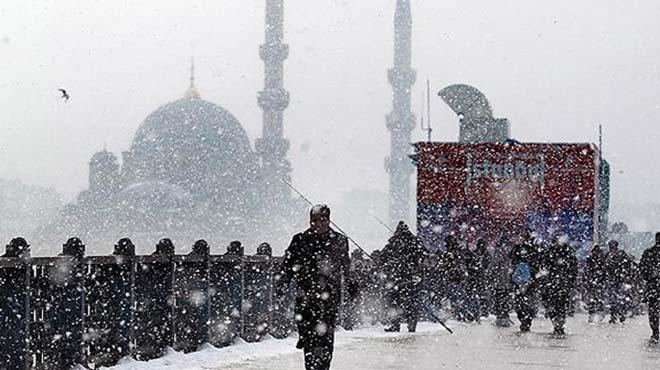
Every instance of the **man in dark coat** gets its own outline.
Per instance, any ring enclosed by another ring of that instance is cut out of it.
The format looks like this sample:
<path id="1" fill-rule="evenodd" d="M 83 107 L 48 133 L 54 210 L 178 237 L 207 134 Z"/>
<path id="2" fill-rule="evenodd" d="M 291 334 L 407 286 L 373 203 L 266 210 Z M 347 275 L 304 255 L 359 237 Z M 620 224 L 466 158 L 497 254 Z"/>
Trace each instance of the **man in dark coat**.
<path id="1" fill-rule="evenodd" d="M 393 236 L 389 240 L 381 253 L 382 269 L 386 277 L 385 286 L 388 303 L 388 314 L 391 324 L 385 331 L 399 331 L 402 318 L 406 320 L 409 332 L 415 332 L 419 314 L 419 297 L 423 272 L 422 267 L 424 252 L 418 239 L 409 229 L 405 223 L 400 221 Z"/>
<path id="2" fill-rule="evenodd" d="M 651 340 L 656 344 L 660 339 L 660 251 L 660 233 L 655 233 L 655 245 L 644 251 L 640 263 L 640 273 L 646 284 L 644 297 L 648 305 L 649 322 L 652 332 Z"/>
<path id="3" fill-rule="evenodd" d="M 511 274 L 514 297 L 514 305 L 518 320 L 520 321 L 520 332 L 529 332 L 534 318 L 536 314 L 537 306 L 536 292 L 537 288 L 536 276 L 538 271 L 538 267 L 536 251 L 536 247 L 528 238 L 521 243 L 514 245 L 509 255 L 511 261 L 512 275 Z"/>
<path id="4" fill-rule="evenodd" d="M 584 270 L 584 286 L 586 291 L 589 316 L 588 322 L 593 322 L 596 315 L 604 315 L 605 303 L 606 280 L 605 267 L 605 254 L 597 243 L 592 249 L 590 254 L 587 258 Z"/>
<path id="5" fill-rule="evenodd" d="M 486 277 L 486 273 L 490 263 L 490 255 L 487 250 L 484 239 L 478 239 L 475 251 L 467 251 L 466 256 L 467 273 L 466 292 L 468 296 L 468 309 L 469 319 L 479 321 L 481 316 L 488 316 L 489 307 Z"/>
<path id="6" fill-rule="evenodd" d="M 507 238 L 502 236 L 493 251 L 487 273 L 488 282 L 491 292 L 492 311 L 496 318 L 496 325 L 502 327 L 509 327 L 511 324 L 509 313 L 511 309 L 511 298 L 512 284 L 511 277 L 512 269 L 509 254 L 511 246 Z"/>
<path id="7" fill-rule="evenodd" d="M 445 251 L 442 256 L 442 266 L 448 297 L 451 303 L 451 307 L 454 318 L 460 321 L 470 320 L 470 316 L 467 305 L 467 292 L 466 285 L 468 274 L 466 260 L 466 252 L 457 239 L 452 235 L 445 236 Z"/>
<path id="8" fill-rule="evenodd" d="M 625 312 L 626 308 L 625 297 L 625 285 L 627 279 L 629 262 L 626 253 L 618 248 L 618 242 L 615 240 L 608 241 L 609 251 L 606 256 L 605 265 L 607 288 L 608 302 L 610 310 L 610 323 L 616 323 L 618 319 L 621 323 L 625 323 L 626 317 Z"/>
<path id="9" fill-rule="evenodd" d="M 330 228 L 330 209 L 325 205 L 315 205 L 310 212 L 310 228 L 303 232 L 295 235 L 285 253 L 282 272 L 278 284 L 279 292 L 292 280 L 298 285 L 295 310 L 299 339 L 297 347 L 304 350 L 305 365 L 306 370 L 329 370 L 332 358 L 334 343 L 334 333 L 341 297 L 342 281 L 347 279 L 350 263 L 347 238 Z"/>
<path id="10" fill-rule="evenodd" d="M 543 267 L 547 274 L 546 296 L 547 298 L 547 313 L 554 326 L 554 334 L 561 335 L 565 335 L 564 326 L 569 309 L 572 302 L 571 297 L 577 278 L 578 268 L 578 264 L 575 250 L 565 241 L 560 238 L 556 237 L 553 243 L 545 253 L 543 260 Z"/>

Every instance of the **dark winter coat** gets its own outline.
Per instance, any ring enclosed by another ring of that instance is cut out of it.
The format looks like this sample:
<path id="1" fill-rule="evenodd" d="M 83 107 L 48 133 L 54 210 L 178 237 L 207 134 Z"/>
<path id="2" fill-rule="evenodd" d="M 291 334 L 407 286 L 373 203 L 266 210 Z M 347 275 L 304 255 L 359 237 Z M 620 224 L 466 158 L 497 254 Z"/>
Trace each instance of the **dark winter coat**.
<path id="1" fill-rule="evenodd" d="M 388 240 L 388 244 L 382 249 L 381 258 L 383 272 L 387 275 L 387 278 L 397 283 L 411 283 L 415 281 L 419 282 L 422 275 L 422 263 L 424 259 L 424 253 L 418 239 L 409 230 L 398 231 Z"/>
<path id="2" fill-rule="evenodd" d="M 543 260 L 543 268 L 546 274 L 546 284 L 547 293 L 551 296 L 560 295 L 568 296 L 572 291 L 576 283 L 578 271 L 578 263 L 575 250 L 567 244 L 563 243 L 555 243 L 546 251 Z"/>
<path id="3" fill-rule="evenodd" d="M 446 280 L 448 283 L 459 284 L 464 284 L 466 281 L 468 276 L 467 265 L 467 259 L 466 252 L 458 245 L 453 246 L 447 245 L 447 249 L 442 256 L 442 265 L 445 275 Z"/>
<path id="4" fill-rule="evenodd" d="M 646 300 L 655 300 L 660 299 L 660 244 L 657 244 L 652 247 L 644 251 L 640 263 L 640 272 L 642 277 L 646 283 L 645 296 Z"/>
<path id="5" fill-rule="evenodd" d="M 606 257 L 605 262 L 605 269 L 607 285 L 611 288 L 615 288 L 620 287 L 629 280 L 629 276 L 631 273 L 631 261 L 626 253 L 621 250 L 617 250 L 615 253 L 609 252 Z"/>
<path id="6" fill-rule="evenodd" d="M 340 292 L 342 278 L 349 272 L 350 260 L 348 253 L 348 242 L 346 237 L 331 229 L 326 235 L 318 235 L 309 230 L 295 235 L 285 253 L 282 275 L 280 284 L 287 283 L 292 280 L 297 284 L 298 288 L 308 294 L 324 292 Z"/>
<path id="7" fill-rule="evenodd" d="M 297 323 L 299 332 L 299 348 L 314 346 L 316 341 L 323 340 L 323 335 L 318 334 L 319 324 L 325 329 L 324 333 L 334 329 L 341 296 L 342 278 L 347 278 L 350 264 L 347 238 L 331 229 L 328 233 L 321 235 L 316 234 L 309 230 L 295 235 L 285 253 L 281 276 L 278 284 L 281 291 L 291 280 L 295 282 L 298 288 L 295 312 L 300 318 Z"/>
<path id="8" fill-rule="evenodd" d="M 467 281 L 468 289 L 483 295 L 486 286 L 486 275 L 490 262 L 491 257 L 486 249 L 482 248 L 466 254 L 466 262 L 468 279 Z"/>
<path id="9" fill-rule="evenodd" d="M 600 289 L 604 288 L 606 280 L 605 263 L 605 255 L 601 252 L 596 253 L 592 252 L 587 258 L 585 266 L 584 273 L 585 285 L 587 289 Z"/>

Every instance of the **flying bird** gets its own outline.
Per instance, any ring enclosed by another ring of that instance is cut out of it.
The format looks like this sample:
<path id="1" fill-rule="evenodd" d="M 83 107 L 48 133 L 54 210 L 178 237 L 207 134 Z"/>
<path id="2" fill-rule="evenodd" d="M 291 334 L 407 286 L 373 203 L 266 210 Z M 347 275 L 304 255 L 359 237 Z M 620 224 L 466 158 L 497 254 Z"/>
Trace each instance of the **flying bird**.
<path id="1" fill-rule="evenodd" d="M 65 101 L 68 101 L 70 97 L 66 90 L 61 88 L 59 89 L 58 89 L 62 94 L 61 98 L 65 99 Z"/>

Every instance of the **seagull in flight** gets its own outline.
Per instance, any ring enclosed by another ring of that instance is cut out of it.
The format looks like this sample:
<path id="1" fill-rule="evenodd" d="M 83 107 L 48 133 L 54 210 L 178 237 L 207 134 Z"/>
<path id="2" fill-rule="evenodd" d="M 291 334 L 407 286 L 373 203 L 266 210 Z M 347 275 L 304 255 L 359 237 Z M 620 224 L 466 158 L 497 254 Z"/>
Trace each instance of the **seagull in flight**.
<path id="1" fill-rule="evenodd" d="M 58 89 L 62 94 L 61 98 L 65 99 L 65 102 L 69 100 L 70 96 L 69 95 L 65 89 L 60 88 Z"/>

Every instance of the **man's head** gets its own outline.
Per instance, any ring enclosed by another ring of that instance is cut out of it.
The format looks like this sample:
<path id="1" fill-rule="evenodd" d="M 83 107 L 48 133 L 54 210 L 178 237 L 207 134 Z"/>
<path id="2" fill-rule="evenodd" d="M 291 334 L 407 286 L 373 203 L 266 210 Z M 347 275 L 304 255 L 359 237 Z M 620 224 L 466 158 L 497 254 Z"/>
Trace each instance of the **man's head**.
<path id="1" fill-rule="evenodd" d="M 614 240 L 610 240 L 608 243 L 609 250 L 612 252 L 616 252 L 618 249 L 618 245 L 619 245 L 618 241 Z"/>
<path id="2" fill-rule="evenodd" d="M 656 232 L 655 237 L 655 243 L 658 245 L 660 245 L 660 232 Z"/>
<path id="3" fill-rule="evenodd" d="M 330 225 L 330 208 L 326 205 L 320 204 L 312 207 L 310 211 L 310 227 L 313 232 L 319 234 L 324 234 L 329 231 Z"/>

